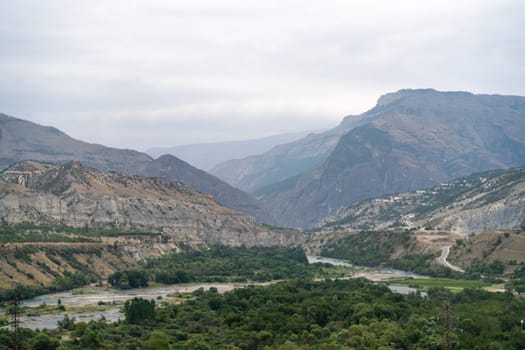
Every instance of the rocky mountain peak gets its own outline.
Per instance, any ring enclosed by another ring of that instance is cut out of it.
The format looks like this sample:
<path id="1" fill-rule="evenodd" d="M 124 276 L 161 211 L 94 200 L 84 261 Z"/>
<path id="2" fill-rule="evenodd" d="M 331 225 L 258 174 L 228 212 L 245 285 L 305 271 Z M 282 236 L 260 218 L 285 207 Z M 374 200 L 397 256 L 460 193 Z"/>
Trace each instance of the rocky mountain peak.
<path id="1" fill-rule="evenodd" d="M 444 92 L 429 88 L 425 89 L 402 89 L 395 92 L 382 95 L 378 100 L 376 107 L 383 107 L 398 102 L 408 102 L 405 104 L 420 104 L 424 103 L 426 104 L 444 99 L 450 100 L 453 99 L 466 99 L 475 97 L 475 95 L 469 92 L 459 91 L 450 91 Z"/>
<path id="2" fill-rule="evenodd" d="M 314 220 L 334 213 L 337 209 L 367 198 L 377 197 L 390 193 L 412 191 L 431 186 L 476 172 L 522 166 L 525 164 L 525 97 L 492 95 L 476 95 L 466 92 L 442 92 L 430 89 L 404 90 L 382 96 L 377 106 L 362 115 L 362 121 L 340 138 L 332 152 L 323 163 L 288 181 L 281 182 L 282 186 L 277 186 L 261 200 L 268 205 L 274 224 L 295 227 L 308 227 Z"/>

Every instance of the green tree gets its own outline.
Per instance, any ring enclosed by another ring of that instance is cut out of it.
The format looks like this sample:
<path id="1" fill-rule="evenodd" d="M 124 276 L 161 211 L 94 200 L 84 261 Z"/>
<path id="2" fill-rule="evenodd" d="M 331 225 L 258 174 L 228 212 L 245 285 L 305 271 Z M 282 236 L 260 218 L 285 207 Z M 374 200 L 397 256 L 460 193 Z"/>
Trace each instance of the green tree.
<path id="1" fill-rule="evenodd" d="M 73 330 L 75 327 L 75 318 L 71 318 L 66 314 L 63 318 L 62 320 L 57 321 L 57 324 L 59 328 L 67 331 Z"/>
<path id="2" fill-rule="evenodd" d="M 29 348 L 33 350 L 53 350 L 57 349 L 59 345 L 59 341 L 56 338 L 49 335 L 45 333 L 39 333 L 37 336 L 32 339 L 30 343 Z"/>
<path id="3" fill-rule="evenodd" d="M 155 320 L 155 301 L 153 300 L 148 301 L 142 298 L 135 297 L 132 301 L 126 301 L 124 308 L 125 317 L 127 322 L 131 324 L 138 324 L 148 320 Z"/>
<path id="4" fill-rule="evenodd" d="M 99 337 L 98 337 L 96 332 L 91 329 L 88 329 L 80 339 L 80 344 L 83 349 L 100 349 L 100 342 Z"/>
<path id="5" fill-rule="evenodd" d="M 211 349 L 209 345 L 202 341 L 200 340 L 192 339 L 187 342 L 185 347 L 186 349 L 197 350 L 209 350 Z"/>
<path id="6" fill-rule="evenodd" d="M 156 330 L 151 333 L 151 334 L 149 338 L 145 343 L 146 349 L 151 350 L 168 350 L 170 349 L 169 342 L 167 335 L 163 332 Z"/>

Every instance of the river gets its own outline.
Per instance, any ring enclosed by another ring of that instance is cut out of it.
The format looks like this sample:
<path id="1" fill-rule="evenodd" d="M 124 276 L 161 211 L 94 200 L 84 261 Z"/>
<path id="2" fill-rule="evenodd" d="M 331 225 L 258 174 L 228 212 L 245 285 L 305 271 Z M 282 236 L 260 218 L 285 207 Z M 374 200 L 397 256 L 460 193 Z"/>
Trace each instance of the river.
<path id="1" fill-rule="evenodd" d="M 69 291 L 44 295 L 23 301 L 22 305 L 36 309 L 33 316 L 25 316 L 21 318 L 21 326 L 33 329 L 56 328 L 59 320 L 63 319 L 65 314 L 78 320 L 86 322 L 103 318 L 110 322 L 115 322 L 125 317 L 120 311 L 123 302 L 136 297 L 164 301 L 168 301 L 175 295 L 189 293 L 201 288 L 207 290 L 213 287 L 222 293 L 246 286 L 248 284 L 236 283 L 196 283 L 192 284 L 182 284 L 141 289 L 125 290 L 106 289 L 93 287 L 82 289 L 83 293 Z M 307 255 L 309 263 L 324 263 L 336 266 L 344 266 L 353 267 L 353 274 L 345 278 L 354 278 L 363 277 L 375 281 L 385 281 L 402 278 L 423 278 L 425 277 L 408 272 L 393 269 L 373 268 L 354 266 L 342 260 L 311 255 Z M 58 299 L 67 308 L 76 308 L 97 305 L 101 303 L 111 304 L 102 311 L 66 312 L 59 314 L 48 314 L 38 315 L 36 308 L 42 304 L 57 305 Z M 417 291 L 413 288 L 405 286 L 388 285 L 392 291 L 405 294 Z M 261 283 L 257 285 L 267 285 L 270 283 Z"/>
<path id="2" fill-rule="evenodd" d="M 175 295 L 179 294 L 190 293 L 201 288 L 207 290 L 211 288 L 216 288 L 220 294 L 238 288 L 244 287 L 248 284 L 234 283 L 195 283 L 193 284 L 182 284 L 150 288 L 126 290 L 122 290 L 98 288 L 84 288 L 82 293 L 70 291 L 48 294 L 22 301 L 21 305 L 34 308 L 44 304 L 49 305 L 58 305 L 58 299 L 65 308 L 71 307 L 74 308 L 97 305 L 100 303 L 106 303 L 111 305 L 103 311 L 89 311 L 80 313 L 74 312 L 65 312 L 61 314 L 48 314 L 28 316 L 21 317 L 21 326 L 33 329 L 53 328 L 57 328 L 57 321 L 62 320 L 66 313 L 69 317 L 73 317 L 78 321 L 83 321 L 87 322 L 91 320 L 105 319 L 110 322 L 115 322 L 125 317 L 120 311 L 123 302 L 138 297 L 150 300 L 155 300 L 168 301 Z M 270 283 L 257 283 L 257 285 L 267 285 Z M 110 307 L 113 303 L 117 303 L 114 307 Z"/>
<path id="3" fill-rule="evenodd" d="M 396 280 L 408 278 L 429 278 L 426 276 L 418 275 L 411 272 L 387 268 L 375 267 L 369 267 L 353 265 L 340 259 L 321 257 L 323 256 L 307 255 L 308 261 L 310 264 L 315 263 L 324 263 L 336 266 L 341 266 L 352 267 L 354 271 L 352 275 L 344 278 L 357 278 L 361 277 L 378 282 L 386 282 L 390 280 Z M 404 285 L 387 284 L 387 286 L 391 291 L 402 294 L 416 293 L 417 289 Z M 427 296 L 427 292 L 420 292 L 421 296 Z"/>
<path id="4" fill-rule="evenodd" d="M 353 265 L 340 259 L 330 258 L 312 255 L 307 255 L 307 259 L 310 264 L 315 263 L 324 263 L 336 266 L 343 266 L 352 267 L 354 271 L 351 277 L 357 278 L 359 277 L 363 277 L 373 281 L 386 281 L 395 279 L 412 278 L 427 278 L 426 276 L 418 275 L 411 272 L 387 268 L 375 267 L 369 267 Z"/>

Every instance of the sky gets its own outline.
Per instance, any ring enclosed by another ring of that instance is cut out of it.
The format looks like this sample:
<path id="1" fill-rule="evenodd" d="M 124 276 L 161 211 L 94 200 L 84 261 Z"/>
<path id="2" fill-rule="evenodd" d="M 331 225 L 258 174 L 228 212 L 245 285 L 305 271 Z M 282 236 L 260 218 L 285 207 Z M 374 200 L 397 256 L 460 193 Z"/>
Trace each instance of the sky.
<path id="1" fill-rule="evenodd" d="M 428 88 L 502 94 L 525 95 L 525 1 L 521 0 L 371 0 L 363 1 L 341 0 L 306 1 L 278 0 L 99 0 L 81 1 L 59 0 L 0 0 L 0 112 L 58 128 L 76 138 L 105 145 L 143 150 L 153 147 L 256 138 L 276 134 L 309 130 L 323 130 L 336 126 L 346 115 L 359 114 L 374 106 L 380 95 L 405 88 Z"/>

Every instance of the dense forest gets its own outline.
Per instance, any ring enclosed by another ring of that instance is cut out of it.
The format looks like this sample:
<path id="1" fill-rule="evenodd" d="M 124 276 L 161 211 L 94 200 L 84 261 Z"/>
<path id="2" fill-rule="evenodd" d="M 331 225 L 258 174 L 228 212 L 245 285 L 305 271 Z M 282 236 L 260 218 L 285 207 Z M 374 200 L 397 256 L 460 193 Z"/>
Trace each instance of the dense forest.
<path id="1" fill-rule="evenodd" d="M 219 246 L 206 250 L 191 250 L 177 254 L 170 254 L 144 262 L 139 269 L 116 272 L 107 281 L 115 287 L 127 289 L 146 286 L 150 283 L 285 281 L 265 286 L 249 286 L 221 294 L 214 287 L 207 291 L 200 289 L 172 303 L 162 300 L 132 299 L 122 305 L 123 320 L 108 324 L 104 320 L 84 322 L 65 316 L 55 330 L 35 331 L 23 328 L 17 333 L 24 349 L 200 349 L 277 349 L 281 350 L 304 349 L 308 350 L 359 349 L 525 349 L 525 333 L 520 322 L 525 317 L 525 299 L 519 295 L 525 291 L 525 267 L 518 269 L 508 280 L 505 293 L 493 293 L 478 289 L 465 289 L 455 293 L 443 288 L 430 288 L 425 295 L 417 294 L 403 295 L 392 292 L 384 285 L 363 279 L 337 280 L 343 270 L 321 264 L 309 264 L 301 247 L 290 248 L 274 247 L 235 248 Z M 391 245 L 381 245 L 372 250 L 363 249 L 359 263 L 372 263 L 391 251 Z M 89 283 L 89 276 L 69 275 L 67 281 L 57 281 L 57 287 L 63 288 Z M 4 327 L 0 332 L 0 349 L 14 349 L 14 333 Z M 337 253 L 344 249 L 359 249 L 359 243 L 346 240 L 330 247 Z M 23 298 L 37 292 L 19 287 L 18 291 Z M 407 244 L 407 238 L 400 234 L 398 244 Z M 7 293 L 4 298 L 15 297 Z"/>
<path id="2" fill-rule="evenodd" d="M 521 330 L 520 321 L 525 313 L 525 300 L 508 293 L 491 293 L 470 288 L 455 294 L 443 289 L 430 289 L 426 298 L 414 293 L 406 296 L 391 292 L 388 288 L 363 279 L 314 281 L 301 279 L 284 282 L 266 287 L 248 287 L 221 294 L 215 290 L 194 292 L 192 300 L 184 303 L 159 306 L 152 302 L 136 299 L 126 303 L 126 319 L 114 324 L 97 321 L 86 323 L 67 320 L 57 332 L 34 332 L 26 329 L 21 336 L 27 349 L 66 349 L 278 349 L 284 350 L 299 349 L 518 349 L 525 348 L 525 332 Z M 0 330 L 0 349 L 12 349 L 13 336 L 8 330 Z"/>
<path id="3" fill-rule="evenodd" d="M 108 281 L 112 286 L 122 289 L 141 287 L 147 286 L 149 281 L 167 284 L 194 282 L 245 282 L 252 281 L 261 282 L 284 279 L 312 277 L 329 277 L 321 264 L 309 265 L 302 247 L 239 247 L 235 248 L 223 246 L 216 246 L 211 249 L 205 250 L 192 250 L 175 254 L 166 254 L 159 258 L 148 260 L 140 270 L 118 271 L 109 277 Z"/>

